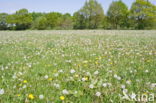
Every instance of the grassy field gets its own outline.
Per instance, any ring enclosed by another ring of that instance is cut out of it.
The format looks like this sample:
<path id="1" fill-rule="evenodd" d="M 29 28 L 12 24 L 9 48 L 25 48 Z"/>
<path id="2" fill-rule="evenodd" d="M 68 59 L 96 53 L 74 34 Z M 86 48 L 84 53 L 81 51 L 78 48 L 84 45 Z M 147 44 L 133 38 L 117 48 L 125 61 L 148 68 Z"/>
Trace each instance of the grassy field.
<path id="1" fill-rule="evenodd" d="M 148 99 L 156 99 L 151 96 L 156 96 L 156 31 L 100 31 L 102 30 L 92 31 L 84 31 L 0 31 L 0 103 L 73 103 L 120 103 L 118 102 L 127 103 L 132 103 L 135 101 L 139 101 L 140 95 L 147 95 Z M 133 97 L 137 97 L 137 99 L 132 100 Z M 146 100 L 146 98 L 140 100 L 141 101 Z"/>

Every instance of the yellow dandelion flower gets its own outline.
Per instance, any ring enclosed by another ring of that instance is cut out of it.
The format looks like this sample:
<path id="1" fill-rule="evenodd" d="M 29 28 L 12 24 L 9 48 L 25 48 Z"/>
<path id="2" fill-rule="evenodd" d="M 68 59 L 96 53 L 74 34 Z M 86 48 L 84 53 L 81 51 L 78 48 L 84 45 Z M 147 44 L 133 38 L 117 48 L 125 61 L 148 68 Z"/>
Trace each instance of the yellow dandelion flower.
<path id="1" fill-rule="evenodd" d="M 88 63 L 87 59 L 86 61 L 83 61 L 83 63 L 87 64 Z"/>
<path id="2" fill-rule="evenodd" d="M 23 83 L 27 83 L 27 80 L 24 80 Z"/>
<path id="3" fill-rule="evenodd" d="M 88 79 L 88 77 L 84 77 L 84 80 L 87 81 Z"/>
<path id="4" fill-rule="evenodd" d="M 51 78 L 47 79 L 50 81 L 53 79 Z"/>
<path id="5" fill-rule="evenodd" d="M 60 100 L 64 100 L 66 98 L 64 96 L 60 96 Z"/>
<path id="6" fill-rule="evenodd" d="M 98 65 L 98 62 L 97 61 L 94 63 Z"/>
<path id="7" fill-rule="evenodd" d="M 30 99 L 34 99 L 34 98 L 33 94 L 29 94 L 28 97 Z"/>
<path id="8" fill-rule="evenodd" d="M 75 77 L 79 77 L 80 76 L 76 74 Z"/>
<path id="9" fill-rule="evenodd" d="M 17 94 L 18 97 L 22 95 L 18 94 Z"/>

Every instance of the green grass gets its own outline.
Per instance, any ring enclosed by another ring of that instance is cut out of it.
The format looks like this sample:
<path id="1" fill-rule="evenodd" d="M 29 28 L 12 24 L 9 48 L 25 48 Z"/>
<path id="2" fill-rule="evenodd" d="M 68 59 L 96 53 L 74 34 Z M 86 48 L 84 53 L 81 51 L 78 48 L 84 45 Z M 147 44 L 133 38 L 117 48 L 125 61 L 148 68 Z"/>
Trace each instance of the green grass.
<path id="1" fill-rule="evenodd" d="M 156 83 L 156 31 L 88 31 L 20 31 L 16 32 L 12 31 L 0 31 L 0 92 L 4 91 L 5 92 L 0 94 L 0 103 L 72 103 L 120 103 L 118 102 L 127 103 L 132 103 L 135 101 L 131 101 L 121 98 L 124 96 L 123 91 L 127 91 L 126 94 L 129 95 L 133 93 L 138 94 L 143 94 L 145 93 L 149 95 L 152 93 L 156 93 L 156 85 L 153 83 Z M 43 99 L 39 98 L 39 95 L 43 95 L 45 97 Z M 66 99 L 62 100 L 61 101 L 60 96 L 62 96 Z M 31 98 L 30 94 L 32 94 L 34 98 Z M 95 95 L 99 94 L 100 96 Z"/>

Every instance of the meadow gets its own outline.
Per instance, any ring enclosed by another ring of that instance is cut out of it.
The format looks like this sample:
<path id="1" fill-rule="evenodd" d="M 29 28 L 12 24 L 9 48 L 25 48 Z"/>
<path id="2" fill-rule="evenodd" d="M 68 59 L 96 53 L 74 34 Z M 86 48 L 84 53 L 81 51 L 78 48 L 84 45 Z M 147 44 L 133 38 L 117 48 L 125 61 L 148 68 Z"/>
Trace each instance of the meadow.
<path id="1" fill-rule="evenodd" d="M 133 31 L 125 30 L 127 31 L 95 30 L 73 30 L 31 31 L 0 31 L 0 103 L 125 103 L 148 102 L 154 103 L 156 100 L 156 31 L 145 31 L 147 30 L 139 31 Z M 144 96 L 142 100 L 142 95 L 146 95 L 149 97 Z"/>

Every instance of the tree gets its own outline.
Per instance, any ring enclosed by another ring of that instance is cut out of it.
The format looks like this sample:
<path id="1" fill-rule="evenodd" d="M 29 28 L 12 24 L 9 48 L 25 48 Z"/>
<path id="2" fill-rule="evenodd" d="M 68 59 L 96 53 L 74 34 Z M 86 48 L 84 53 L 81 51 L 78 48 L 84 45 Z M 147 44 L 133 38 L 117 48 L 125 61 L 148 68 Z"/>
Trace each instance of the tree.
<path id="1" fill-rule="evenodd" d="M 45 13 L 35 12 L 33 12 L 29 14 L 33 15 L 32 16 L 33 21 L 35 21 L 37 18 L 45 15 Z"/>
<path id="2" fill-rule="evenodd" d="M 89 29 L 96 29 L 102 27 L 102 21 L 104 17 L 104 12 L 102 7 L 101 4 L 100 4 L 95 0 L 88 0 L 90 1 L 86 1 L 85 4 L 79 11 L 74 14 L 76 20 L 79 20 L 75 22 L 77 23 L 75 24 L 77 24 L 81 27 L 77 27 L 76 25 L 76 28 L 83 28 L 85 27 Z"/>
<path id="3" fill-rule="evenodd" d="M 45 16 L 48 22 L 48 26 L 50 29 L 54 29 L 55 27 L 59 26 L 61 20 L 60 20 L 62 16 L 62 14 L 57 12 L 52 12 L 47 14 L 45 15 L 47 16 Z"/>
<path id="4" fill-rule="evenodd" d="M 7 28 L 6 17 L 9 15 L 5 13 L 1 13 L 0 16 L 0 30 L 6 30 Z"/>
<path id="5" fill-rule="evenodd" d="M 85 16 L 81 14 L 81 11 L 77 11 L 79 12 L 75 12 L 73 16 L 73 24 L 74 22 L 73 28 L 76 29 L 86 29 L 87 28 Z"/>
<path id="6" fill-rule="evenodd" d="M 128 7 L 120 0 L 118 1 L 113 1 L 110 6 L 107 13 L 108 20 L 112 26 L 111 28 L 114 29 L 128 27 Z"/>
<path id="7" fill-rule="evenodd" d="M 63 29 L 73 29 L 73 23 L 72 16 L 68 13 L 64 14 L 61 18 L 60 23 L 60 28 Z"/>
<path id="8" fill-rule="evenodd" d="M 132 22 L 131 20 L 131 24 L 134 28 L 135 29 L 149 29 L 156 28 L 155 25 L 156 27 L 156 6 L 149 2 L 150 1 L 142 0 L 136 0 L 132 5 L 130 11 L 130 15 Z"/>
<path id="9" fill-rule="evenodd" d="M 17 13 L 8 16 L 7 19 L 8 24 L 12 26 L 15 25 L 15 28 L 13 29 L 20 30 L 24 30 L 30 28 L 32 22 L 32 18 L 31 14 L 29 14 L 27 9 L 22 9 L 18 11 L 15 12 Z"/>
<path id="10" fill-rule="evenodd" d="M 48 25 L 47 26 L 48 22 L 46 18 L 47 17 L 42 16 L 40 17 L 38 17 L 33 23 L 32 28 L 35 29 L 42 30 L 47 29 Z"/>

